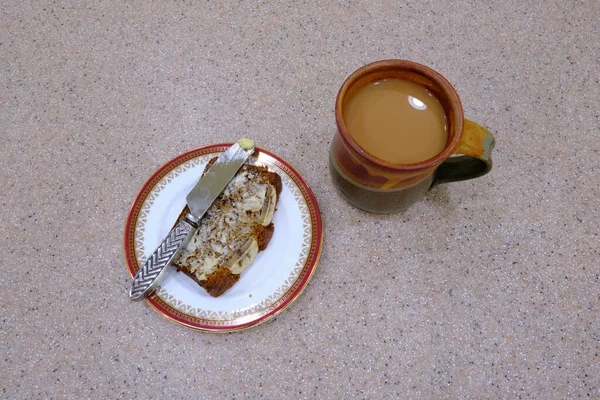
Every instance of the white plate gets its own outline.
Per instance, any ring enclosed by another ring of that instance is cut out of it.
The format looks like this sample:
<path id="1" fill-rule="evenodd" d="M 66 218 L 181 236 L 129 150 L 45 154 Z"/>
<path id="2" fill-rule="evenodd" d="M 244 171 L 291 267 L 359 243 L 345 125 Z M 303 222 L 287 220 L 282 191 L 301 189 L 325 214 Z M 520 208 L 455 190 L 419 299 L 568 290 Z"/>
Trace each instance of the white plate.
<path id="1" fill-rule="evenodd" d="M 313 273 L 319 258 L 322 241 L 322 227 L 319 209 L 314 195 L 300 174 L 284 160 L 262 149 L 258 149 L 250 162 L 259 165 L 264 165 L 281 176 L 283 187 L 273 221 L 275 228 L 271 241 L 265 250 L 259 253 L 252 265 L 243 272 L 238 282 L 220 297 L 213 298 L 193 280 L 171 267 L 161 285 L 146 301 L 160 313 L 174 321 L 193 328 L 215 331 L 230 331 L 246 328 L 271 318 L 290 304 L 303 290 Z M 128 217 L 125 230 L 125 257 L 132 278 L 172 227 L 185 205 L 185 197 L 198 180 L 207 162 L 225 150 L 231 144 L 217 144 L 196 149 L 181 155 L 170 161 L 153 174 L 142 188 L 135 200 Z"/>

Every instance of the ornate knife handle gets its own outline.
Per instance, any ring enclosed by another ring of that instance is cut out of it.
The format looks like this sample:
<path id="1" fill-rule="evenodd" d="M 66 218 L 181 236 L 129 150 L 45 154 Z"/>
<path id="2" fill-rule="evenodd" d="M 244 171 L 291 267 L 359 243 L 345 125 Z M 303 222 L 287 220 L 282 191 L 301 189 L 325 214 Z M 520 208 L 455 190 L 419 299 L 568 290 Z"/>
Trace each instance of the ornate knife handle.
<path id="1" fill-rule="evenodd" d="M 186 246 L 189 241 L 198 228 L 198 220 L 191 214 L 187 214 L 169 233 L 147 260 L 137 273 L 134 279 L 129 295 L 131 300 L 141 300 L 152 293 L 163 277 L 167 268 L 178 255 L 181 249 Z"/>

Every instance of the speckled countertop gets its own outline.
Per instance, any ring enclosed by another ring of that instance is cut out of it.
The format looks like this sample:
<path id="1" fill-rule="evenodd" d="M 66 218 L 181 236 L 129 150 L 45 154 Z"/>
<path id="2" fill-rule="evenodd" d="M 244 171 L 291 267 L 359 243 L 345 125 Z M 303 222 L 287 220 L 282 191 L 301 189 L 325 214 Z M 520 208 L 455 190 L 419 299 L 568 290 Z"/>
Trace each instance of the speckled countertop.
<path id="1" fill-rule="evenodd" d="M 4 247 L 0 283 L 0 398 L 276 398 L 600 398 L 600 135 L 600 7 L 598 2 L 521 1 L 397 2 L 346 1 L 326 2 L 107 2 L 91 5 L 70 1 L 4 2 L 0 11 L 1 239 Z M 182 327 L 161 316 L 145 303 L 131 303 L 126 295 L 131 281 L 122 253 L 123 226 L 136 193 L 155 169 L 182 152 L 207 144 L 236 140 L 241 135 L 253 137 L 262 146 L 290 161 L 308 181 L 318 199 L 326 231 L 320 265 L 304 293 L 275 319 L 243 332 L 216 335 Z M 370 61 L 389 58 L 411 59 L 437 69 L 453 83 L 462 99 L 467 117 L 489 128 L 497 140 L 494 171 L 480 179 L 438 187 L 404 214 L 383 217 L 366 214 L 348 206 L 333 189 L 327 167 L 328 146 L 335 132 L 333 108 L 338 87 L 351 72 Z"/>

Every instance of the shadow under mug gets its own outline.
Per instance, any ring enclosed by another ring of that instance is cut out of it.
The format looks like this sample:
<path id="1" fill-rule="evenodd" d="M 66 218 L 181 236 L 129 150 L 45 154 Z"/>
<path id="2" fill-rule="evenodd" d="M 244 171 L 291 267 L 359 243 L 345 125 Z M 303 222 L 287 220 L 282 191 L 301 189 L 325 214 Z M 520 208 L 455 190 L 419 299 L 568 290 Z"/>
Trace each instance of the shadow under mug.
<path id="1" fill-rule="evenodd" d="M 335 108 L 336 121 L 338 130 L 331 144 L 329 160 L 331 176 L 338 191 L 350 204 L 364 211 L 375 213 L 391 213 L 404 211 L 437 184 L 476 178 L 488 173 L 492 167 L 491 153 L 495 142 L 494 138 L 487 130 L 475 123 L 464 119 L 463 109 L 458 95 L 450 83 L 440 74 L 426 66 L 405 60 L 384 60 L 369 64 L 357 70 L 346 79 L 338 93 Z M 414 82 L 426 88 L 440 101 L 446 115 L 448 139 L 445 148 L 432 158 L 414 164 L 395 164 L 387 162 L 367 152 L 356 143 L 348 133 L 344 117 L 344 104 L 357 89 L 370 83 L 385 79 L 399 79 Z"/>

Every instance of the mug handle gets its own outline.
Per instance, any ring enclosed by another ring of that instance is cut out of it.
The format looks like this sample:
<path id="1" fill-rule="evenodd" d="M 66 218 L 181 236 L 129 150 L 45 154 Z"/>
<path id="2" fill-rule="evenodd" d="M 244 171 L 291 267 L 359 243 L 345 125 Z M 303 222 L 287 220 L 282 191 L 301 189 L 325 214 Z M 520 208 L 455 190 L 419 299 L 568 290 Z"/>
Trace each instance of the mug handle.
<path id="1" fill-rule="evenodd" d="M 491 133 L 481 126 L 469 120 L 464 119 L 463 133 L 458 146 L 454 154 L 462 154 L 459 156 L 453 156 L 444 161 L 437 169 L 432 183 L 430 189 L 439 184 L 465 180 L 476 178 L 484 175 L 490 171 L 492 167 L 492 162 L 491 153 L 495 144 L 495 139 Z"/>

